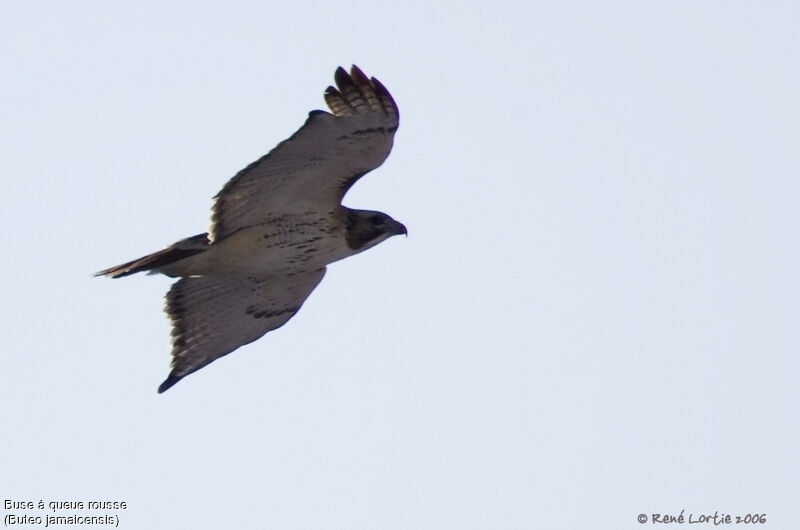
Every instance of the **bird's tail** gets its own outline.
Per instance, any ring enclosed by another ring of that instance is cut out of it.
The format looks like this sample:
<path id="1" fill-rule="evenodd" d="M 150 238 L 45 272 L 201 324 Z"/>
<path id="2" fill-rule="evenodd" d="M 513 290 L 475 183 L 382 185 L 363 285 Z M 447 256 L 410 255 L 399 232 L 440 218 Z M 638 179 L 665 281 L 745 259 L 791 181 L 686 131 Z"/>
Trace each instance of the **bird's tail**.
<path id="1" fill-rule="evenodd" d="M 145 271 L 155 272 L 164 267 L 178 261 L 205 251 L 210 243 L 206 233 L 184 239 L 162 250 L 128 262 L 96 272 L 93 276 L 107 276 L 113 278 L 118 278 Z"/>

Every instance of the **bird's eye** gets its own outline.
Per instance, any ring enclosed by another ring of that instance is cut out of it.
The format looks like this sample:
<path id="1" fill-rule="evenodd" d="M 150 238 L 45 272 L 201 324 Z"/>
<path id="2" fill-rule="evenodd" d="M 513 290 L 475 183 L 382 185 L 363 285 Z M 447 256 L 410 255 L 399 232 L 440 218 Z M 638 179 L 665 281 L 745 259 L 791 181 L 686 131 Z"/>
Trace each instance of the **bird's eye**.
<path id="1" fill-rule="evenodd" d="M 382 227 L 385 223 L 384 218 L 381 216 L 376 215 L 371 217 L 371 221 L 374 227 Z"/>

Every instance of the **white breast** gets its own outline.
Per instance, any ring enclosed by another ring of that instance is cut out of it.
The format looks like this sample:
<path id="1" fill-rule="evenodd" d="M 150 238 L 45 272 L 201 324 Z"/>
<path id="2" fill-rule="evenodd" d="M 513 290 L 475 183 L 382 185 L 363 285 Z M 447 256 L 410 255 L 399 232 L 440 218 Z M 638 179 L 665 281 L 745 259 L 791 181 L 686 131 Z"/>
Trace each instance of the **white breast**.
<path id="1" fill-rule="evenodd" d="M 183 276 L 260 276 L 317 269 L 354 253 L 346 244 L 344 226 L 332 222 L 331 217 L 322 215 L 313 216 L 305 215 L 284 216 L 259 225 L 242 229 L 215 243 L 206 251 L 174 264 L 174 271 Z"/>

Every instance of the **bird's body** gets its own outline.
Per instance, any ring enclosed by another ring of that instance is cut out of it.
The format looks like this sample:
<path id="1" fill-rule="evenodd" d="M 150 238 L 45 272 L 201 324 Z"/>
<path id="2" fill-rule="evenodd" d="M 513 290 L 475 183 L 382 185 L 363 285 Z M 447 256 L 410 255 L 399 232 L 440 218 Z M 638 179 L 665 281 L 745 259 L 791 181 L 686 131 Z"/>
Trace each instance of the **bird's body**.
<path id="1" fill-rule="evenodd" d="M 341 223 L 334 222 L 337 213 L 314 214 L 310 215 L 287 215 L 270 218 L 267 222 L 240 230 L 212 244 L 207 243 L 204 251 L 164 267 L 159 272 L 172 276 L 252 276 L 288 273 L 300 267 L 319 268 L 349 255 L 345 240 L 345 231 Z"/>
<path id="2" fill-rule="evenodd" d="M 183 278 L 174 284 L 167 296 L 166 310 L 173 324 L 173 370 L 158 392 L 163 392 L 185 376 L 290 320 L 324 275 L 328 264 L 366 250 L 394 235 L 407 233 L 403 225 L 382 212 L 350 209 L 341 205 L 341 198 L 357 179 L 381 164 L 389 154 L 399 118 L 396 105 L 386 89 L 375 78 L 368 79 L 355 65 L 349 74 L 341 68 L 336 71 L 338 90 L 330 86 L 324 95 L 333 114 L 313 110 L 304 126 L 272 151 L 234 176 L 216 197 L 210 232 L 186 238 L 163 250 L 97 273 L 116 278 L 143 271 Z"/>

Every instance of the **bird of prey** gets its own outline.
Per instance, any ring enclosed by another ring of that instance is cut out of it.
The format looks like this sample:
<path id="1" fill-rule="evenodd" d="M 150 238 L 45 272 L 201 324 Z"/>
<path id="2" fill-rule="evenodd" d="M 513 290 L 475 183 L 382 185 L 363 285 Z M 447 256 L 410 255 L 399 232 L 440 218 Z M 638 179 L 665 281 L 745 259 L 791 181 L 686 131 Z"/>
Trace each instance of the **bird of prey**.
<path id="1" fill-rule="evenodd" d="M 99 272 L 95 275 L 117 278 L 144 271 L 180 278 L 167 292 L 165 309 L 172 325 L 172 371 L 158 389 L 160 394 L 200 368 L 279 327 L 293 317 L 324 276 L 328 264 L 369 249 L 392 236 L 407 233 L 406 227 L 383 212 L 347 208 L 340 203 L 348 190 L 361 176 L 381 165 L 390 153 L 399 121 L 399 111 L 390 93 L 377 79 L 368 77 L 356 65 L 348 72 L 340 66 L 335 73 L 336 88 L 329 86 L 323 95 L 331 112 L 312 110 L 303 126 L 289 138 L 235 175 L 214 198 L 210 232 L 189 237 L 152 254 Z"/>

